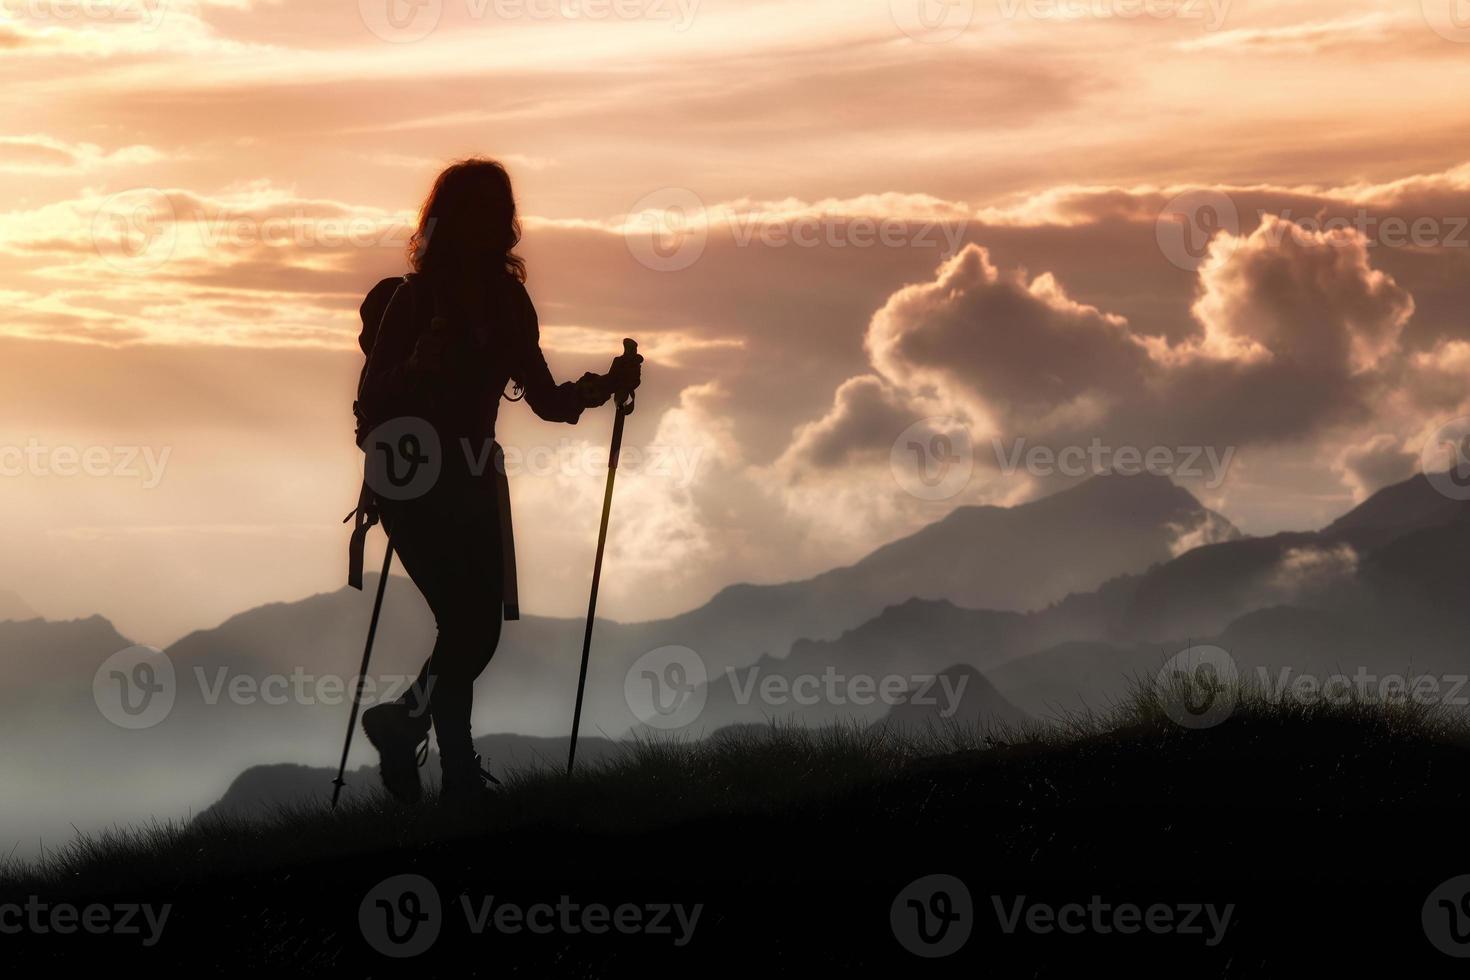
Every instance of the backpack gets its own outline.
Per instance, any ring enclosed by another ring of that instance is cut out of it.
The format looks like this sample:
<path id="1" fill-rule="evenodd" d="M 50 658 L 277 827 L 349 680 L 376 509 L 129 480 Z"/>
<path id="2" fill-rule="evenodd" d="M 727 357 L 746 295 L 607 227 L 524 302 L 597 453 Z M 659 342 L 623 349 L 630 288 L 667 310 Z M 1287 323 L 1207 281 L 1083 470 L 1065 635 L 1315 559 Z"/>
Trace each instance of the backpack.
<path id="1" fill-rule="evenodd" d="M 361 328 L 358 344 L 364 355 L 364 363 L 360 373 L 356 396 L 352 405 L 355 421 L 355 442 L 361 449 L 378 416 L 375 407 L 366 403 L 364 390 L 374 349 L 384 315 L 397 290 L 408 283 L 407 275 L 382 279 L 369 292 L 360 306 Z M 349 547 L 348 586 L 362 590 L 365 541 L 369 530 L 379 522 L 378 502 L 365 479 L 356 506 L 344 519 L 343 523 L 354 522 Z"/>
<path id="2" fill-rule="evenodd" d="M 392 413 L 394 407 L 369 400 L 365 385 L 383 320 L 390 303 L 401 287 L 413 288 L 412 274 L 381 279 L 369 292 L 360 307 L 362 326 L 357 342 L 365 357 L 353 406 L 355 421 L 355 440 L 360 449 L 375 426 Z M 502 599 L 504 620 L 519 620 L 519 608 L 513 530 L 510 509 L 509 490 L 501 448 L 496 443 L 493 448 L 495 461 L 490 473 L 498 484 L 498 492 L 502 558 Z M 349 545 L 348 586 L 362 590 L 365 545 L 368 531 L 380 521 L 379 501 L 364 478 L 356 507 L 342 522 L 354 524 Z M 414 321 L 418 322 L 420 295 L 414 291 Z M 520 386 L 516 385 L 517 394 L 504 396 L 514 402 L 521 397 Z M 435 298 L 435 313 L 440 314 L 442 309 Z"/>
<path id="3" fill-rule="evenodd" d="M 357 344 L 364 354 L 364 362 L 360 373 L 356 397 L 353 403 L 353 410 L 356 422 L 356 443 L 360 446 L 375 422 L 381 417 L 380 407 L 366 403 L 364 389 L 373 352 L 382 322 L 390 303 L 398 289 L 410 283 L 410 276 L 398 276 L 380 280 L 369 292 L 360 306 L 360 314 L 362 325 Z"/>

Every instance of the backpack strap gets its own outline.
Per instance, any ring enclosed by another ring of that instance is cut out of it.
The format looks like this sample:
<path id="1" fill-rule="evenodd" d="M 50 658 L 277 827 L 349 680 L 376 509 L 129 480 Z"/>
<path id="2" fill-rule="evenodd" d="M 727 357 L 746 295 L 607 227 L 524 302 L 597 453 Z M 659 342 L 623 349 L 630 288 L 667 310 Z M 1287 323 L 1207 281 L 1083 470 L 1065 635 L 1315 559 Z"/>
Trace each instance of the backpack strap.
<path id="1" fill-rule="evenodd" d="M 361 406 L 361 400 L 383 318 L 394 294 L 403 286 L 409 283 L 409 276 L 403 276 L 382 280 L 371 290 L 360 309 L 364 326 L 358 342 L 365 353 L 365 362 L 358 386 L 358 397 L 353 406 L 359 429 L 357 435 L 360 441 L 367 433 L 360 431 L 364 422 Z M 365 544 L 369 530 L 379 522 L 380 514 L 377 498 L 364 477 L 355 509 L 342 522 L 354 524 L 349 543 L 347 585 L 362 591 Z"/>

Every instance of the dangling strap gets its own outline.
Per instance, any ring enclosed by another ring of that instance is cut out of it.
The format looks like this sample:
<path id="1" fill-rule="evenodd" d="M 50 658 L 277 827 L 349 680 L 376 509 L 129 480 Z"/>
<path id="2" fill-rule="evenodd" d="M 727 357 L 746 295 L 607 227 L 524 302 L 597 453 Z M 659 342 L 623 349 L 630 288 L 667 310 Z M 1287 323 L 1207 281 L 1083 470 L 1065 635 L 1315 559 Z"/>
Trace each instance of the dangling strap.
<path id="1" fill-rule="evenodd" d="M 520 619 L 519 610 L 516 564 L 509 487 L 502 447 L 497 442 L 492 444 L 493 452 L 493 476 L 498 501 L 502 563 L 502 586 L 505 621 L 514 621 Z"/>
<path id="2" fill-rule="evenodd" d="M 348 586 L 359 590 L 363 589 L 363 574 L 365 543 L 369 529 L 379 522 L 378 501 L 365 480 L 361 488 L 359 500 L 356 509 L 345 518 L 343 523 L 353 521 L 354 525 L 349 544 Z"/>

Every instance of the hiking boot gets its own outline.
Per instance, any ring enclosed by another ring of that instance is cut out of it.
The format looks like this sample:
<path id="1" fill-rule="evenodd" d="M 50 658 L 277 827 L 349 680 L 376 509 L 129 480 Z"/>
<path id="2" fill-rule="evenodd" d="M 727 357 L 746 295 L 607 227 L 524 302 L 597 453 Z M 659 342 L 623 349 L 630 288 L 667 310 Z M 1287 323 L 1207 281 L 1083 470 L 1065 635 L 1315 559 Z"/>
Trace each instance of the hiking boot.
<path id="1" fill-rule="evenodd" d="M 457 803 L 475 803 L 495 796 L 495 788 L 501 782 L 483 768 L 479 754 L 474 754 L 462 763 L 444 765 L 441 798 L 444 802 Z"/>
<path id="2" fill-rule="evenodd" d="M 415 718 L 407 705 L 395 702 L 373 706 L 363 713 L 362 724 L 368 739 L 380 755 L 379 771 L 384 787 L 395 799 L 405 803 L 417 803 L 421 798 L 422 790 L 418 774 L 418 745 L 427 741 L 428 731 L 422 719 Z"/>

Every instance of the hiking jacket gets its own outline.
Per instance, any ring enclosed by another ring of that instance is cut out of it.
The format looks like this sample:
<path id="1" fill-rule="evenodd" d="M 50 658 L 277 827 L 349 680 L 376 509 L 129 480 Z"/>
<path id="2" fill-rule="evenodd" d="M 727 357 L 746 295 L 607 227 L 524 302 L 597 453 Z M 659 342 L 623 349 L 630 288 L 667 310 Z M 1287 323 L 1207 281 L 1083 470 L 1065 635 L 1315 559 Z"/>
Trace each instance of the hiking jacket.
<path id="1" fill-rule="evenodd" d="M 369 294 L 361 307 L 363 330 L 358 342 L 367 357 L 359 387 L 359 440 L 380 421 L 399 416 L 422 416 L 435 426 L 445 446 L 466 437 L 478 450 L 494 438 L 500 399 L 508 383 L 514 382 L 535 414 L 548 421 L 576 423 L 584 405 L 573 383 L 555 383 L 540 347 L 538 316 L 523 284 L 507 275 L 492 273 L 485 309 L 462 309 L 447 288 L 420 274 L 381 281 Z M 422 338 L 437 329 L 445 335 L 434 339 L 443 350 L 429 365 L 414 356 Z"/>
<path id="2" fill-rule="evenodd" d="M 522 283 L 504 274 L 491 280 L 483 309 L 464 309 L 427 277 L 413 275 L 382 280 L 370 291 L 360 308 L 363 325 L 358 344 L 366 355 L 354 404 L 359 447 L 376 426 L 390 419 L 408 416 L 423 418 L 436 428 L 446 465 L 461 458 L 461 444 L 479 459 L 490 448 L 488 475 L 494 482 L 500 529 L 503 615 L 506 620 L 519 619 L 514 539 L 503 453 L 494 439 L 499 403 L 508 382 L 514 382 L 533 411 L 546 421 L 577 422 L 585 404 L 573 383 L 555 384 L 540 348 L 538 316 Z M 349 546 L 348 584 L 361 590 L 366 534 L 379 520 L 379 501 L 365 480 L 355 510 L 346 519 L 355 523 Z M 434 330 L 442 333 L 426 346 L 423 339 Z M 420 356 L 428 346 L 433 355 Z"/>

